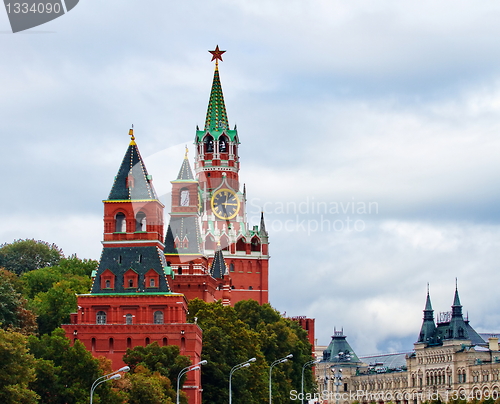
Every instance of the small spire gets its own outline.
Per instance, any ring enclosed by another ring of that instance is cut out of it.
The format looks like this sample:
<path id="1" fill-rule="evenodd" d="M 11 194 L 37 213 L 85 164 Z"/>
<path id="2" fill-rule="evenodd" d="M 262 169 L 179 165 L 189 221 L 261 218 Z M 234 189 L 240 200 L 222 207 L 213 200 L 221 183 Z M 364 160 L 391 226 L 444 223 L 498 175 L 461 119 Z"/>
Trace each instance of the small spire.
<path id="1" fill-rule="evenodd" d="M 183 158 L 188 159 L 188 154 L 189 150 L 186 144 L 185 147 L 185 157 Z"/>
<path id="2" fill-rule="evenodd" d="M 129 131 L 129 136 L 131 136 L 131 140 L 130 145 L 136 145 L 135 140 L 133 125 L 132 123 L 132 126 L 130 130 Z"/>

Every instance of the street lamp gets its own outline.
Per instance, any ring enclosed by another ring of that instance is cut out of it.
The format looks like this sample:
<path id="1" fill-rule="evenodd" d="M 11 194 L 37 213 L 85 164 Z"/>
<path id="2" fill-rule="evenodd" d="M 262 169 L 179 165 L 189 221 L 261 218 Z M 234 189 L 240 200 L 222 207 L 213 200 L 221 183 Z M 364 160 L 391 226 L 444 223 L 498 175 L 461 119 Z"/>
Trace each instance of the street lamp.
<path id="1" fill-rule="evenodd" d="M 281 363 L 287 362 L 288 360 L 289 359 L 293 357 L 293 354 L 290 354 L 285 357 L 274 361 L 271 365 L 269 371 L 269 404 L 272 404 L 272 371 L 273 367 Z"/>
<path id="2" fill-rule="evenodd" d="M 198 363 L 184 368 L 179 372 L 177 380 L 176 404 L 180 404 L 179 403 L 180 381 L 181 377 L 185 374 L 191 371 L 199 370 L 201 365 L 205 365 L 207 362 L 207 360 L 204 360 L 199 362 Z"/>
<path id="3" fill-rule="evenodd" d="M 92 404 L 93 400 L 93 394 L 97 386 L 102 383 L 107 381 L 114 380 L 121 378 L 120 372 L 127 372 L 131 369 L 130 368 L 129 366 L 124 366 L 118 370 L 106 375 L 100 377 L 94 381 L 91 387 L 90 394 L 90 404 Z"/>
<path id="4" fill-rule="evenodd" d="M 252 358 L 244 362 L 234 366 L 231 370 L 229 376 L 229 404 L 232 404 L 232 386 L 231 388 L 232 375 L 235 371 L 240 369 L 243 368 L 249 367 L 252 363 L 256 361 L 255 357 Z"/>
<path id="5" fill-rule="evenodd" d="M 338 391 L 339 391 L 339 387 L 342 383 L 342 369 L 338 369 L 338 371 L 337 372 L 335 368 L 331 368 L 333 375 L 332 377 L 334 381 L 334 385 L 336 386 L 336 404 L 338 404 L 339 400 L 339 396 Z"/>
<path id="6" fill-rule="evenodd" d="M 315 359 L 317 360 L 312 360 L 305 363 L 302 368 L 301 388 L 302 398 L 302 404 L 304 403 L 304 371 L 307 366 L 313 365 L 320 362 L 321 360 L 319 359 Z"/>

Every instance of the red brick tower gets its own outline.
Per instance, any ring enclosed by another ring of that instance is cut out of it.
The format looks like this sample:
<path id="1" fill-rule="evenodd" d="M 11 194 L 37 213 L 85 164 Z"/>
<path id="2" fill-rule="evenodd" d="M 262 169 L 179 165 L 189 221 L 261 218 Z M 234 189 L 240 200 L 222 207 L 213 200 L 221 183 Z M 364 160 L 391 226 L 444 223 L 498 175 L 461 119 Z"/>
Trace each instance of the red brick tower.
<path id="1" fill-rule="evenodd" d="M 169 269 L 166 264 L 163 252 L 163 205 L 159 200 L 140 154 L 131 129 L 132 138 L 111 190 L 108 199 L 104 201 L 104 241 L 99 267 L 93 275 L 93 284 L 90 294 L 78 295 L 78 312 L 71 315 L 71 324 L 63 326 L 69 339 L 79 339 L 94 356 L 104 356 L 112 360 L 115 370 L 124 365 L 122 358 L 127 348 L 157 342 L 160 346 L 175 345 L 180 347 L 181 354 L 189 356 L 194 364 L 201 360 L 202 332 L 198 325 L 186 323 L 187 301 L 184 295 L 171 292 L 167 277 Z M 201 404 L 201 381 L 199 371 L 189 372 L 185 387 L 191 403 Z"/>
<path id="2" fill-rule="evenodd" d="M 236 127 L 232 131 L 229 126 L 218 69 L 218 60 L 222 61 L 222 51 L 217 47 L 215 51 L 211 51 L 216 64 L 205 123 L 203 130 L 197 128 L 195 140 L 195 166 L 196 180 L 186 177 L 173 181 L 171 218 L 165 241 L 165 252 L 167 261 L 171 263 L 175 274 L 172 284 L 175 291 L 183 291 L 189 299 L 193 296 L 209 301 L 213 299 L 221 299 L 233 305 L 240 300 L 253 299 L 262 304 L 268 302 L 268 237 L 262 215 L 260 224 L 250 228 L 246 220 L 246 190 L 240 191 L 239 172 L 240 166 L 238 148 L 240 143 Z M 218 250 L 222 250 L 227 270 L 216 283 L 213 293 L 211 284 L 200 277 L 194 279 L 192 275 L 211 275 L 212 262 Z M 184 244 L 182 240 L 188 240 L 188 247 Z M 199 209 L 195 213 L 195 205 Z M 192 246 L 196 244 L 196 252 Z"/>

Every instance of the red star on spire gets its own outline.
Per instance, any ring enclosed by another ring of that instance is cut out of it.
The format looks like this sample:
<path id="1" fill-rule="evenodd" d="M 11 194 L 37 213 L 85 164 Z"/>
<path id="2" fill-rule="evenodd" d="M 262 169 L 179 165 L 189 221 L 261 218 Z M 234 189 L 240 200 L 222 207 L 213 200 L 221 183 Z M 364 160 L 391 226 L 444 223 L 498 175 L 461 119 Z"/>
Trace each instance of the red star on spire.
<path id="1" fill-rule="evenodd" d="M 212 58 L 211 61 L 212 61 L 216 60 L 216 65 L 218 62 L 218 60 L 223 61 L 222 56 L 222 54 L 226 52 L 227 51 L 221 51 L 217 45 L 215 50 L 214 51 L 210 51 L 208 52 L 212 54 Z"/>

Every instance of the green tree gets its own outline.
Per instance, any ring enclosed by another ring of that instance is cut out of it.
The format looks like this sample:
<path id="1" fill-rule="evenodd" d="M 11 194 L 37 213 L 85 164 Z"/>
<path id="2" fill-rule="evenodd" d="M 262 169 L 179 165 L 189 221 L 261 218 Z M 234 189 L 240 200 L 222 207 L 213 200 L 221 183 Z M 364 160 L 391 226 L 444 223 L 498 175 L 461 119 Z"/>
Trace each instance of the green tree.
<path id="1" fill-rule="evenodd" d="M 173 383 L 177 384 L 177 377 L 180 371 L 191 364 L 189 357 L 180 355 L 180 351 L 178 346 L 172 345 L 160 347 L 157 342 L 145 346 L 137 346 L 132 349 L 128 349 L 122 360 L 131 367 L 131 373 L 134 373 L 137 366 L 141 366 L 158 373 L 170 379 Z"/>
<path id="2" fill-rule="evenodd" d="M 151 372 L 151 370 L 141 365 L 140 365 L 135 368 L 135 373 L 126 376 L 130 383 L 126 389 L 129 404 L 172 404 L 176 402 L 176 392 L 172 387 L 170 379 L 159 372 Z"/>
<path id="3" fill-rule="evenodd" d="M 20 332 L 24 334 L 29 334 L 35 332 L 37 327 L 36 317 L 32 311 L 28 310 L 28 302 L 24 299 L 19 291 L 22 287 L 17 276 L 9 271 L 0 268 L 0 328 L 7 329 Z"/>
<path id="4" fill-rule="evenodd" d="M 11 332 L 0 329 L 0 362 L 3 364 L 0 367 L 0 402 L 3 404 L 29 404 L 38 402 L 38 395 L 27 386 L 35 380 L 35 373 L 34 369 L 36 361 L 33 355 L 29 354 L 26 344 L 26 337 L 19 333 L 15 332 Z"/>
<path id="5" fill-rule="evenodd" d="M 99 360 L 94 358 L 77 339 L 72 347 L 70 342 L 65 336 L 64 330 L 58 328 L 50 335 L 44 335 L 40 337 L 30 336 L 28 342 L 29 351 L 38 359 L 35 368 L 37 378 L 30 383 L 31 388 L 42 398 L 44 404 L 85 404 L 89 402 L 90 388 L 95 379 L 103 375 Z M 123 402 L 120 394 L 111 389 L 112 382 L 101 384 L 94 395 L 94 403 L 101 403 L 118 404 Z"/>
<path id="6" fill-rule="evenodd" d="M 284 318 L 268 304 L 261 305 L 252 300 L 238 302 L 234 307 L 226 307 L 220 302 L 208 304 L 196 298 L 189 303 L 189 322 L 197 318 L 197 322 L 203 330 L 203 359 L 208 359 L 208 364 L 204 366 L 202 374 L 204 403 L 216 403 L 228 399 L 228 378 L 231 367 L 254 356 L 258 360 L 248 368 L 239 370 L 233 374 L 233 395 L 238 398 L 238 403 L 248 404 L 268 401 L 268 388 L 269 366 L 275 360 L 293 354 L 292 359 L 273 368 L 273 403 L 286 403 L 290 401 L 290 389 L 300 389 L 302 367 L 304 363 L 312 359 L 312 348 L 307 338 L 307 334 L 297 322 Z M 310 367 L 306 374 L 306 387 L 311 388 L 313 381 Z"/>
<path id="7" fill-rule="evenodd" d="M 23 287 L 24 294 L 27 298 L 32 299 L 40 292 L 47 292 L 56 283 L 63 280 L 70 280 L 73 286 L 72 287 L 78 293 L 87 292 L 91 286 L 91 272 L 97 268 L 98 262 L 93 260 L 82 260 L 74 256 L 61 259 L 57 266 L 46 267 L 25 273 L 20 277 Z"/>
<path id="8" fill-rule="evenodd" d="M 5 243 L 0 246 L 0 266 L 19 275 L 23 273 L 48 266 L 57 265 L 64 256 L 62 250 L 54 244 L 51 244 L 44 241 L 31 239 L 20 240 L 16 240 L 12 243 Z"/>

